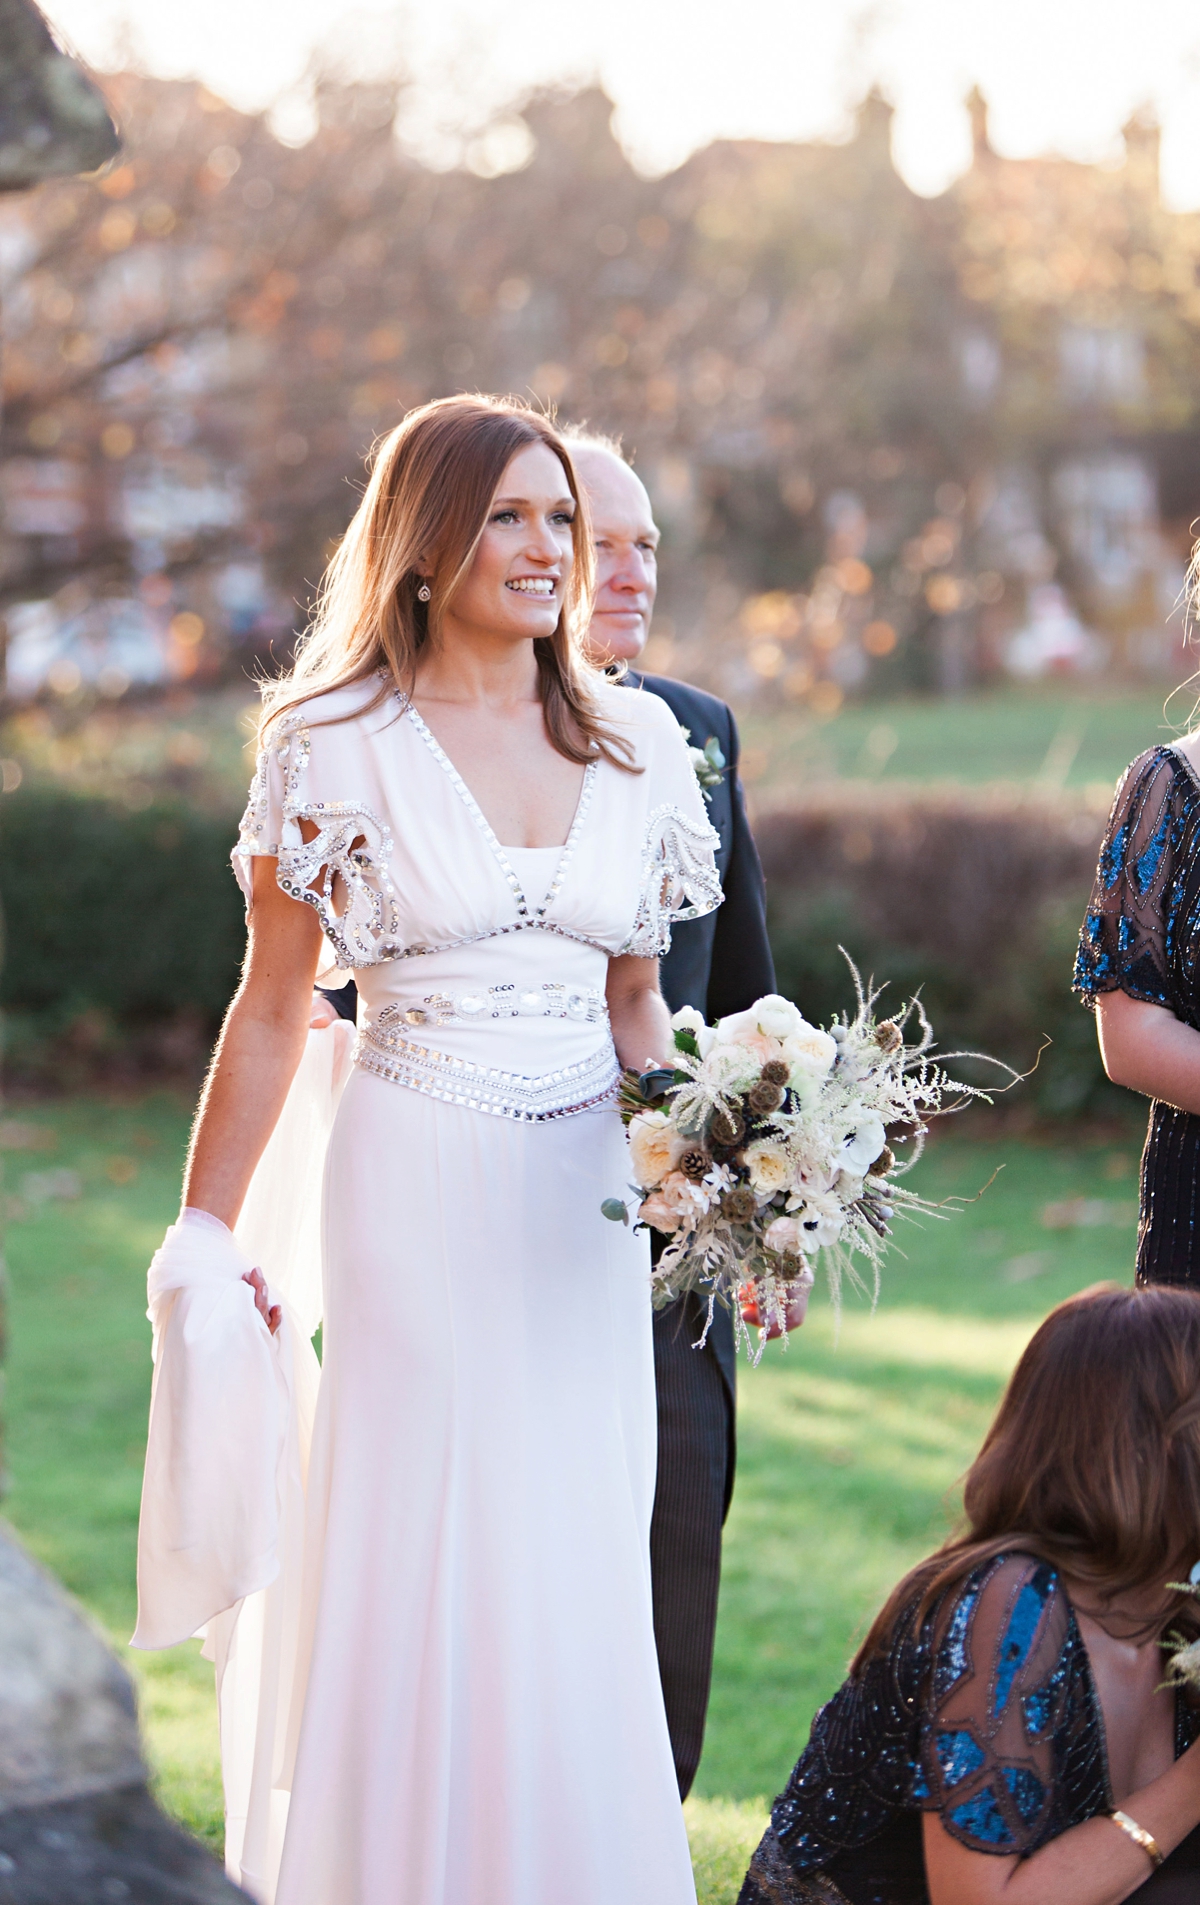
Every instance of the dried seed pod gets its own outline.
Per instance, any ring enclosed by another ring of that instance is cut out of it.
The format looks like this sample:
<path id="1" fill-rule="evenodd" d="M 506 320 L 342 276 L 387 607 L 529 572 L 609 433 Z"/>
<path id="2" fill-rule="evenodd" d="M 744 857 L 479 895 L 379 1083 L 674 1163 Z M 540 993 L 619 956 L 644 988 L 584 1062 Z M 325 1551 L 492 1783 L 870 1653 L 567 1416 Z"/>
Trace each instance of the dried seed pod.
<path id="1" fill-rule="evenodd" d="M 752 1190 L 744 1186 L 739 1186 L 725 1193 L 721 1201 L 722 1214 L 732 1222 L 749 1222 L 757 1213 L 757 1200 Z"/>
<path id="2" fill-rule="evenodd" d="M 711 1120 L 709 1129 L 712 1142 L 722 1148 L 731 1148 L 740 1142 L 745 1132 L 745 1123 L 737 1113 L 728 1111 L 723 1107 L 718 1107 Z"/>
<path id="3" fill-rule="evenodd" d="M 877 1025 L 874 1035 L 876 1042 L 886 1056 L 898 1050 L 903 1042 L 903 1035 L 894 1021 L 884 1020 Z"/>
<path id="4" fill-rule="evenodd" d="M 690 1180 L 696 1182 L 702 1181 L 713 1163 L 708 1153 L 697 1146 L 686 1151 L 679 1160 L 678 1167 L 682 1174 Z"/>
<path id="5" fill-rule="evenodd" d="M 883 1177 L 894 1168 L 896 1161 L 894 1154 L 889 1146 L 885 1145 L 884 1149 L 868 1168 L 868 1175 L 878 1177 Z"/>
<path id="6" fill-rule="evenodd" d="M 764 1081 L 752 1086 L 747 1095 L 747 1102 L 751 1110 L 758 1115 L 764 1115 L 774 1111 L 782 1104 L 784 1094 L 778 1086 Z"/>
<path id="7" fill-rule="evenodd" d="M 761 1079 L 764 1084 L 774 1086 L 783 1087 L 787 1085 L 790 1076 L 789 1069 L 786 1063 L 780 1059 L 770 1059 L 762 1066 Z"/>

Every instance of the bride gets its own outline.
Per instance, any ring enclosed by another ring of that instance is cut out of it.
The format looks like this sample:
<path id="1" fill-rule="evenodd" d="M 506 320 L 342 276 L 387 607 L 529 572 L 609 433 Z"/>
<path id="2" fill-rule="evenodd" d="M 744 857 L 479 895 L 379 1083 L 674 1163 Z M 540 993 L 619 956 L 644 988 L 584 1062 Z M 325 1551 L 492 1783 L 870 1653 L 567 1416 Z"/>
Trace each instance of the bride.
<path id="1" fill-rule="evenodd" d="M 457 396 L 416 410 L 384 441 L 292 674 L 267 690 L 259 764 L 235 857 L 249 902 L 249 957 L 207 1080 L 190 1154 L 182 1214 L 151 1268 L 156 1367 L 139 1562 L 139 1645 L 165 1645 L 206 1622 L 219 1677 L 231 1873 L 262 1900 L 311 1905 L 686 1905 L 695 1898 L 656 1665 L 647 1554 L 656 1452 L 647 1242 L 600 1215 L 629 1173 L 612 1095 L 620 1064 L 643 1069 L 670 1048 L 656 968 L 674 920 L 700 916 L 720 903 L 710 829 L 682 736 L 663 701 L 598 677 L 581 658 L 592 564 L 586 512 L 566 448 L 546 419 L 513 403 Z M 311 989 L 323 959 L 360 987 L 359 1034 L 322 1163 L 323 1352 L 314 1422 L 306 1423 L 305 1368 L 317 1312 L 296 1295 L 294 1250 L 277 1242 L 309 1199 L 322 1164 L 286 1155 L 300 1075 L 332 1031 L 308 1032 Z M 260 1213 L 250 1267 L 245 1211 Z"/>

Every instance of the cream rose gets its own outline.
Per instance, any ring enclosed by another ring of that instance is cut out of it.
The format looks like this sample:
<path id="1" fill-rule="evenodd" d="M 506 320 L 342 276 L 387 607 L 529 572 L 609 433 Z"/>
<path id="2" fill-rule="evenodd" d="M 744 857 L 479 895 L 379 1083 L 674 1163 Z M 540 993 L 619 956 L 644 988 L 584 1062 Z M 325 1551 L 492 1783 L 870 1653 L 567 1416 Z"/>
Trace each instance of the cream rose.
<path id="1" fill-rule="evenodd" d="M 817 1080 L 825 1078 L 831 1070 L 837 1057 L 837 1044 L 829 1033 L 801 1021 L 799 1028 L 791 1032 L 782 1042 L 781 1056 L 789 1066 L 793 1083 L 806 1078 Z"/>
<path id="2" fill-rule="evenodd" d="M 769 1139 L 760 1139 L 746 1148 L 745 1159 L 752 1187 L 760 1194 L 772 1194 L 787 1189 L 793 1180 L 794 1168 L 788 1153 L 781 1145 Z"/>
<path id="3" fill-rule="evenodd" d="M 651 1192 L 643 1201 L 639 1209 L 639 1220 L 666 1234 L 692 1229 L 707 1207 L 708 1196 L 679 1172 L 670 1172 L 657 1189 Z"/>
<path id="4" fill-rule="evenodd" d="M 628 1130 L 631 1163 L 635 1180 L 642 1189 L 649 1190 L 661 1183 L 692 1142 L 673 1129 L 666 1114 L 655 1109 L 636 1113 L 630 1122 Z"/>

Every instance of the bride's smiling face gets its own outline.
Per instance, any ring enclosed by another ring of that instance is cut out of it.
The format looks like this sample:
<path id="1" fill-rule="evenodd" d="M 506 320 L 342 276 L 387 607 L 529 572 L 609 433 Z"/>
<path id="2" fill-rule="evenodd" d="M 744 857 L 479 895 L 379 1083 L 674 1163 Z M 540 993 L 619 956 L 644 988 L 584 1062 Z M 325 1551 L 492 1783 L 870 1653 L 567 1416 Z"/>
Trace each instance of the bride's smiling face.
<path id="1" fill-rule="evenodd" d="M 468 632 L 517 642 L 552 636 L 559 619 L 574 559 L 572 525 L 576 508 L 561 461 L 545 444 L 526 445 L 511 458 L 497 488 L 470 569 L 447 606 L 444 624 L 446 632 Z"/>

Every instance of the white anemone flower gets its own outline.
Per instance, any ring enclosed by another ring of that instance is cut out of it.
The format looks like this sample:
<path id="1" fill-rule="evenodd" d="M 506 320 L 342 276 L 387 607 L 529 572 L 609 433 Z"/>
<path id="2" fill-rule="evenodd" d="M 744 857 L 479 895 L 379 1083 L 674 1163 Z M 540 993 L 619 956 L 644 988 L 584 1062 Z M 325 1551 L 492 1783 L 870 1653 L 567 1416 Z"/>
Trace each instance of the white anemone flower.
<path id="1" fill-rule="evenodd" d="M 861 1177 L 865 1175 L 869 1167 L 882 1153 L 886 1145 L 886 1132 L 883 1122 L 877 1115 L 869 1113 L 859 1118 L 854 1128 L 843 1139 L 840 1154 L 840 1162 L 843 1169 L 855 1176 Z"/>
<path id="2" fill-rule="evenodd" d="M 805 1250 L 814 1250 L 834 1244 L 845 1228 L 845 1215 L 840 1200 L 831 1193 L 809 1195 L 796 1216 Z"/>

